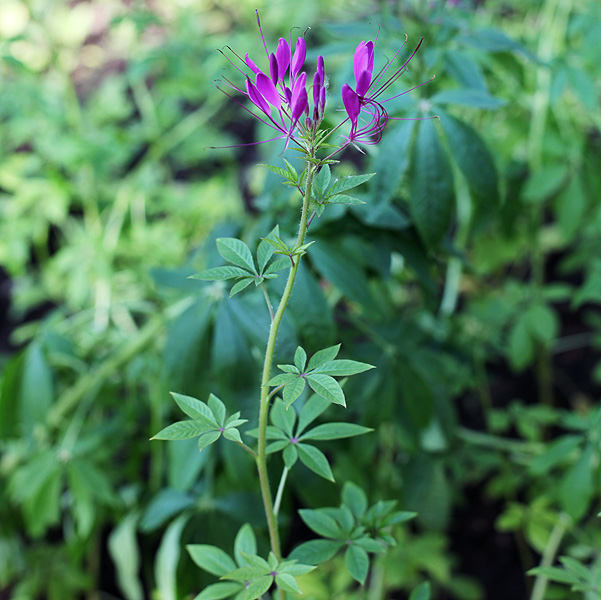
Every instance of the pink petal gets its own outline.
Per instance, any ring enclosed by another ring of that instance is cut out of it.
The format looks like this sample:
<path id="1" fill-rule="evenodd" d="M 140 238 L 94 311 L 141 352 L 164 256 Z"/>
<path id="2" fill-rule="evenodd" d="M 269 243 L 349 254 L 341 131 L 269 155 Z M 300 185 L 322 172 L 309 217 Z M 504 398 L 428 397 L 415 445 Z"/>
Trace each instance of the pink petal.
<path id="1" fill-rule="evenodd" d="M 263 73 L 257 74 L 256 86 L 259 92 L 267 102 L 279 110 L 281 106 L 281 98 L 272 80 Z"/>
<path id="2" fill-rule="evenodd" d="M 245 56 L 245 61 L 248 67 L 256 74 L 262 73 L 261 72 L 261 71 L 253 61 L 249 57 L 247 52 Z"/>
<path id="3" fill-rule="evenodd" d="M 358 117 L 360 112 L 360 103 L 359 98 L 357 95 L 348 84 L 344 84 L 342 90 L 342 98 L 345 109 L 354 127 L 356 126 Z"/>
<path id="4" fill-rule="evenodd" d="M 268 115 L 270 114 L 270 110 L 269 106 L 265 100 L 251 81 L 248 78 L 246 81 L 246 87 L 248 95 L 251 101 L 266 114 Z"/>
<path id="5" fill-rule="evenodd" d="M 270 56 L 270 73 L 273 83 L 277 85 L 278 79 L 278 62 L 276 56 L 272 53 Z"/>
<path id="6" fill-rule="evenodd" d="M 295 78 L 298 73 L 301 69 L 304 63 L 306 56 L 306 44 L 303 38 L 298 38 L 296 44 L 295 52 L 292 59 L 292 63 L 291 70 L 292 78 Z"/>
<path id="7" fill-rule="evenodd" d="M 281 78 L 283 79 L 288 68 L 290 63 L 291 55 L 291 51 L 287 41 L 283 38 L 280 37 L 276 52 L 276 54 L 278 65 L 278 71 Z"/>

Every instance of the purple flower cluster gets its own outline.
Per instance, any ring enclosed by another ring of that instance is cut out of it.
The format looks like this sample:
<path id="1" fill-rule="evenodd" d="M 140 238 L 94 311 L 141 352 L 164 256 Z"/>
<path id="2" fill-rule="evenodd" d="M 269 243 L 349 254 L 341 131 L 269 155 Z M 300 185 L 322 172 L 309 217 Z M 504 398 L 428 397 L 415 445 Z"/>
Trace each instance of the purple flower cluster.
<path id="1" fill-rule="evenodd" d="M 306 57 L 306 43 L 302 36 L 297 38 L 294 55 L 287 40 L 280 37 L 275 53 L 268 51 L 257 12 L 257 20 L 267 59 L 268 68 L 263 70 L 246 54 L 244 59 L 234 53 L 242 64 L 242 69 L 228 59 L 245 78 L 245 85 L 242 89 L 225 78 L 226 85 L 247 98 L 258 112 L 254 112 L 236 100 L 245 110 L 278 133 L 276 137 L 257 143 L 264 143 L 285 138 L 287 147 L 291 139 L 298 144 L 298 134 L 308 136 L 317 131 L 323 118 L 326 101 L 326 83 L 323 57 L 319 55 L 312 86 L 313 112 L 309 107 L 309 94 L 307 90 L 307 74 L 303 69 Z M 407 40 L 374 79 L 374 43 L 370 41 L 361 41 L 355 50 L 353 65 L 355 80 L 354 90 L 347 82 L 342 86 L 342 101 L 348 117 L 343 123 L 350 120 L 351 127 L 343 148 L 352 143 L 373 144 L 378 143 L 389 120 L 404 119 L 390 116 L 383 105 L 423 85 L 428 81 L 393 96 L 382 100 L 381 96 L 402 74 L 422 43 L 423 38 L 409 57 L 389 78 L 385 77 L 390 66 L 402 50 Z"/>
<path id="2" fill-rule="evenodd" d="M 286 146 L 298 130 L 304 133 L 319 125 L 324 113 L 326 98 L 324 61 L 322 56 L 318 57 L 316 71 L 313 78 L 313 111 L 310 115 L 306 72 L 302 70 L 306 59 L 306 44 L 303 37 L 297 37 L 294 55 L 286 38 L 280 38 L 275 53 L 268 53 L 257 12 L 257 19 L 267 58 L 269 69 L 261 70 L 253 60 L 246 54 L 244 59 L 240 59 L 249 70 L 250 74 L 235 66 L 245 77 L 245 89 L 240 89 L 229 80 L 225 80 L 228 86 L 246 97 L 261 112 L 257 114 L 244 107 L 248 112 L 280 134 L 266 142 L 285 138 Z"/>

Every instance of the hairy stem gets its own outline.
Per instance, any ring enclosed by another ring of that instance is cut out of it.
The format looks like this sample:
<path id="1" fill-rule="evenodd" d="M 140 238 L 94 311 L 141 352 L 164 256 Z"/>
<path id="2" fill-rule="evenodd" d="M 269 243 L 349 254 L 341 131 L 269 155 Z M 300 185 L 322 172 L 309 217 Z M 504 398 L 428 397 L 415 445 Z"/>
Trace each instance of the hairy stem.
<path id="1" fill-rule="evenodd" d="M 274 512 L 277 518 L 279 510 L 287 477 L 289 471 L 288 467 L 284 466 L 284 467 L 276 495 L 274 506 Z"/>
<path id="2" fill-rule="evenodd" d="M 277 336 L 282 319 L 290 297 L 300 262 L 299 255 L 290 270 L 286 286 L 271 324 L 265 355 L 262 378 L 259 420 L 258 451 L 256 459 L 264 507 L 266 515 L 272 551 L 278 560 L 281 560 L 281 552 L 277 520 L 268 479 L 266 459 L 266 439 L 268 412 L 270 400 L 269 387 L 267 383 L 271 377 L 271 370 Z M 297 247 L 302 245 L 306 236 L 308 208 L 314 171 L 314 165 L 308 161 L 306 186 L 303 203 L 299 231 L 297 241 Z M 281 590 L 280 597 L 285 597 Z"/>

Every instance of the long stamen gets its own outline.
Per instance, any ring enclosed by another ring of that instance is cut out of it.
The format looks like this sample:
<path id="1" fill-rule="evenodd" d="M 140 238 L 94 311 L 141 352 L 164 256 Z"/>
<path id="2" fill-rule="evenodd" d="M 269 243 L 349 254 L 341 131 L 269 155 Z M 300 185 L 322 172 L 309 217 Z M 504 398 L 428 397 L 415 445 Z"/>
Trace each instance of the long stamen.
<path id="1" fill-rule="evenodd" d="M 394 55 L 391 60 L 387 61 L 386 65 L 384 67 L 380 72 L 376 80 L 370 85 L 370 89 L 376 87 L 379 81 L 383 76 L 390 65 L 396 58 L 404 47 L 407 42 L 408 38 L 407 34 L 405 34 L 405 40 L 401 46 Z"/>
<path id="2" fill-rule="evenodd" d="M 430 78 L 430 79 L 423 82 L 415 86 L 414 87 L 404 91 L 397 95 L 390 98 L 388 98 L 384 100 L 381 101 L 383 102 L 387 102 L 391 100 L 395 99 L 401 96 L 418 88 L 431 82 L 435 77 L 435 75 Z"/>
<path id="3" fill-rule="evenodd" d="M 258 10 L 256 10 L 256 14 L 258 25 L 258 26 L 263 43 L 268 60 L 269 60 L 269 53 L 267 49 L 266 45 L 261 26 Z"/>
<path id="4" fill-rule="evenodd" d="M 380 95 L 395 81 L 411 60 L 414 57 L 422 43 L 424 38 L 421 38 L 417 46 L 413 52 L 405 62 L 390 79 L 386 82 L 377 90 L 371 95 L 371 98 L 376 98 Z"/>

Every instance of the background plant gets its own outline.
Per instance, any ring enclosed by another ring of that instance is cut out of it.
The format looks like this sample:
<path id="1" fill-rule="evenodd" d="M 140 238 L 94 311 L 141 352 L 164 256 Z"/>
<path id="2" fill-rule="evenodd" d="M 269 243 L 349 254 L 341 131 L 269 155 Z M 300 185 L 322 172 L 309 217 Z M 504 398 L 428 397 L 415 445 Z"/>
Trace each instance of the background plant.
<path id="1" fill-rule="evenodd" d="M 377 366 L 354 391 L 352 377 L 343 390 L 357 401 L 349 416 L 378 433 L 335 442 L 334 476 L 374 490 L 371 499 L 396 497 L 406 509 L 420 509 L 415 528 L 395 530 L 399 543 L 388 558 L 376 559 L 369 583 L 371 597 L 399 597 L 425 577 L 433 582 L 433 597 L 527 597 L 534 581 L 538 597 L 583 597 L 584 592 L 522 573 L 542 562 L 564 569 L 556 557 L 572 557 L 594 576 L 598 558 L 598 445 L 593 417 L 598 393 L 598 161 L 598 8 L 594 2 L 530 2 L 519 3 L 375 5 L 340 14 L 310 3 L 261 11 L 264 25 L 276 38 L 298 23 L 310 23 L 336 89 L 351 78 L 349 49 L 382 25 L 378 48 L 391 57 L 404 33 L 426 41 L 416 58 L 436 80 L 398 102 L 435 102 L 442 121 L 433 130 L 412 124 L 393 129 L 365 158 L 360 170 L 379 173 L 361 192 L 371 209 L 329 207 L 312 226 L 317 242 L 299 275 L 297 296 L 283 325 L 282 353 L 291 356 L 299 344 L 311 353 L 341 340 L 346 355 Z M 219 264 L 214 238 L 241 235 L 250 243 L 279 223 L 282 236 L 295 234 L 295 224 L 284 219 L 294 192 L 258 163 L 273 163 L 269 147 L 208 154 L 201 148 L 261 138 L 210 85 L 224 64 L 213 49 L 227 43 L 239 48 L 255 43 L 254 5 L 170 6 L 161 12 L 117 8 L 98 37 L 71 39 L 66 33 L 91 29 L 67 26 L 95 5 L 81 2 L 76 11 L 60 3 L 27 4 L 24 18 L 2 31 L 2 262 L 11 279 L 10 320 L 5 327 L 1 401 L 2 585 L 15 597 L 68 597 L 100 590 L 136 599 L 153 589 L 170 598 L 192 594 L 210 582 L 180 550 L 183 544 L 233 540 L 242 523 L 260 524 L 247 467 L 239 468 L 226 444 L 193 460 L 188 442 L 148 444 L 146 439 L 177 416 L 168 389 L 204 399 L 215 388 L 231 408 L 248 406 L 256 355 L 270 315 L 250 321 L 265 299 L 248 290 L 226 302 L 218 286 L 189 281 L 184 277 Z M 425 249 L 413 198 L 426 196 L 431 175 L 443 206 L 440 241 Z M 290 500 L 312 508 L 340 505 L 339 492 L 289 478 Z M 303 575 L 313 597 L 326 598 L 324 579 L 350 598 L 354 592 L 340 555 L 324 575 Z M 48 479 L 30 477 L 34 463 L 52 463 Z M 556 462 L 536 463 L 566 437 Z M 401 80 L 404 88 L 424 81 L 419 68 Z M 289 526 L 298 540 L 312 535 L 294 520 Z M 347 156 L 339 169 L 354 174 L 358 158 Z M 77 471 L 105 478 L 78 486 Z M 229 221 L 208 232 L 225 214 Z"/>

